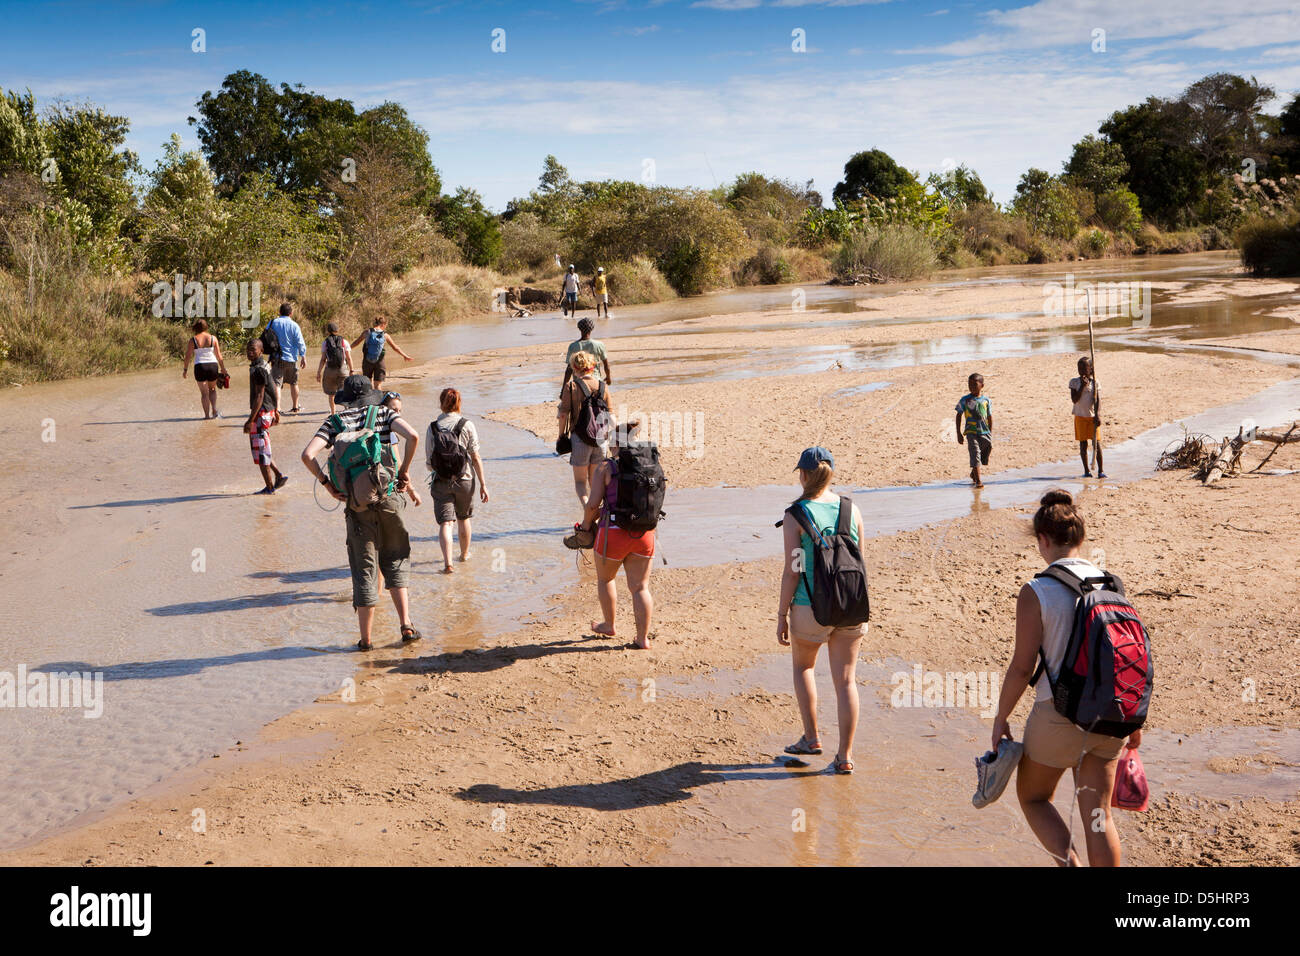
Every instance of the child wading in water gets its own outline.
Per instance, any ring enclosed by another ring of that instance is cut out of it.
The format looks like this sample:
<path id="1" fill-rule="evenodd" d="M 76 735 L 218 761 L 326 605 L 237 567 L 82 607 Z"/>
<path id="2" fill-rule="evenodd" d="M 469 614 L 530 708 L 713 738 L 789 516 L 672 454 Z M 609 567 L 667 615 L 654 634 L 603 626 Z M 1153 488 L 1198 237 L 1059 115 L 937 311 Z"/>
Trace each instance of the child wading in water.
<path id="1" fill-rule="evenodd" d="M 990 400 L 983 394 L 984 380 L 982 375 L 975 373 L 968 378 L 969 393 L 961 398 L 956 406 L 957 443 L 968 445 L 972 481 L 975 488 L 983 488 L 979 466 L 988 464 L 991 452 L 991 433 L 993 425 Z M 962 419 L 964 413 L 965 417 L 964 430 Z"/>
<path id="2" fill-rule="evenodd" d="M 278 400 L 270 365 L 264 358 L 262 343 L 256 338 L 248 343 L 246 353 L 250 363 L 250 414 L 243 427 L 244 432 L 249 435 L 253 461 L 258 465 L 266 486 L 255 494 L 273 494 L 288 481 L 275 464 L 272 457 L 269 429 L 279 423 Z"/>

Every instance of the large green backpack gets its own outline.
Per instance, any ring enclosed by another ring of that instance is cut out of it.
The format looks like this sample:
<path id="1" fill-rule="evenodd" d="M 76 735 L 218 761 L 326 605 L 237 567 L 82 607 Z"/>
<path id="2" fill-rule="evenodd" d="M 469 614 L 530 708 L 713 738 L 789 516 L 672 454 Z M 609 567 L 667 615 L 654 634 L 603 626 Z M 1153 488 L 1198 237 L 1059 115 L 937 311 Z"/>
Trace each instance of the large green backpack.
<path id="1" fill-rule="evenodd" d="M 397 465 L 391 447 L 375 429 L 378 406 L 370 405 L 360 428 L 349 432 L 342 432 L 336 437 L 327 464 L 329 477 L 333 487 L 348 498 L 347 505 L 354 510 L 363 510 L 388 498 L 396 489 Z M 332 417 L 337 428 L 342 429 L 342 418 L 336 414 Z"/>

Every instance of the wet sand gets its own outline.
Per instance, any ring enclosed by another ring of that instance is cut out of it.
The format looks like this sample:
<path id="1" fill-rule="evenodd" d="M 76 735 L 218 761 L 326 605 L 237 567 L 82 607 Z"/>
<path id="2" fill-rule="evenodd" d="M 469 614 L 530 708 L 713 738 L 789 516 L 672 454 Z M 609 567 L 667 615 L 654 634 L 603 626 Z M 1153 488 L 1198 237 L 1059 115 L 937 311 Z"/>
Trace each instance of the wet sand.
<path id="1" fill-rule="evenodd" d="M 454 615 L 425 629 L 430 638 L 414 649 L 385 645 L 361 663 L 353 703 L 334 693 L 269 725 L 254 742 L 211 754 L 203 766 L 71 830 L 0 857 L 4 864 L 267 864 L 809 862 L 860 863 L 1045 863 L 1011 798 L 979 813 L 970 808 L 971 760 L 986 748 L 989 722 L 970 709 L 890 710 L 887 676 L 900 666 L 1002 672 L 1010 651 L 1015 589 L 1038 567 L 1022 509 L 988 509 L 974 493 L 966 517 L 874 539 L 867 550 L 876 616 L 863 650 L 864 729 L 853 779 L 791 771 L 774 763 L 781 745 L 798 736 L 797 715 L 773 629 L 778 558 L 655 570 L 655 648 L 647 654 L 590 635 L 593 571 L 555 544 L 555 571 L 529 584 L 546 609 L 485 637 L 479 623 Z M 1300 863 L 1284 824 L 1298 813 L 1290 768 L 1299 763 L 1295 670 L 1300 474 L 1232 478 L 1209 490 L 1173 472 L 1126 484 L 1091 486 L 1082 499 L 1096 546 L 1139 599 L 1155 640 L 1158 690 L 1149 739 L 1152 754 L 1177 754 L 1191 765 L 1165 786 L 1160 762 L 1147 757 L 1157 800 L 1149 813 L 1118 815 L 1126 852 L 1133 863 Z M 645 408 L 659 395 L 729 410 L 705 431 L 707 453 L 696 463 L 666 450 L 674 488 L 717 483 L 709 471 L 729 448 L 746 449 L 743 468 L 718 469 L 734 484 L 790 482 L 781 454 L 811 442 L 780 413 L 815 393 L 840 431 L 824 441 L 865 450 L 840 465 L 854 487 L 914 483 L 965 473 L 965 451 L 944 436 L 969 363 L 916 365 L 799 376 L 774 373 L 762 356 L 789 347 L 762 338 L 791 332 L 751 332 L 724 352 L 701 333 L 612 338 L 617 377 Z M 1258 391 L 1294 372 L 1238 356 L 1114 351 L 1101 357 L 1108 435 L 1120 436 Z M 994 401 L 996 431 L 1016 438 L 994 448 L 1001 466 L 1075 457 L 1066 401 L 1057 422 L 1041 413 L 1041 390 L 1063 391 L 1073 363 L 1070 340 L 1048 342 L 1055 354 L 979 359 Z M 451 373 L 474 396 L 504 395 L 500 418 L 527 421 L 563 346 L 470 353 L 399 371 L 403 390 L 425 395 Z M 346 639 L 346 582 L 324 568 L 305 579 Z M 920 328 L 971 344 L 1012 318 L 948 321 Z M 719 380 L 669 388 L 652 382 L 690 359 Z M 890 349 L 919 331 L 904 323 L 850 330 Z M 809 840 L 790 835 L 791 806 L 810 812 Z M 1268 467 L 1300 470 L 1300 449 L 1290 445 Z M 676 350 L 642 362 L 630 343 Z M 628 595 L 620 584 L 620 630 L 630 628 Z M 191 828 L 196 808 L 206 816 L 206 833 Z M 823 693 L 822 721 L 832 717 L 833 701 Z M 298 623 L 316 634 L 315 616 Z M 843 393 L 887 381 L 880 390 Z"/>
<path id="2" fill-rule="evenodd" d="M 706 833 L 743 858 L 782 862 L 951 862 L 957 840 L 973 863 L 1048 863 L 1024 833 L 1011 798 L 981 812 L 968 806 L 974 777 L 968 761 L 930 768 L 924 820 L 866 796 L 915 788 L 916 768 L 894 757 L 940 734 L 974 757 L 986 747 L 987 722 L 966 711 L 932 710 L 888 750 L 860 738 L 854 778 L 818 775 L 798 783 L 803 804 L 842 806 L 844 790 L 861 793 L 857 826 L 865 833 L 895 832 L 898 837 L 859 847 L 806 845 L 787 860 L 746 830 L 790 825 L 788 802 L 759 804 L 772 818 L 721 831 L 728 802 L 795 776 L 775 763 L 776 743 L 799 736 L 794 697 L 780 686 L 762 689 L 731 677 L 778 654 L 773 624 L 778 559 L 700 570 L 657 569 L 655 647 L 643 653 L 588 635 L 588 593 L 558 595 L 551 613 L 479 650 L 381 648 L 362 671 L 354 703 L 326 702 L 276 721 L 265 734 L 270 741 L 322 734 L 339 742 L 322 758 L 266 759 L 231 771 L 215 770 L 36 847 L 0 856 L 2 863 L 178 864 L 651 863 L 681 859 L 680 840 Z M 1081 500 L 1094 540 L 1137 598 L 1154 636 L 1160 689 L 1150 718 L 1148 739 L 1172 741 L 1202 767 L 1200 796 L 1163 789 L 1160 762 L 1147 758 L 1157 800 L 1146 814 L 1116 814 L 1130 863 L 1296 865 L 1295 802 L 1231 798 L 1234 769 L 1212 761 L 1256 753 L 1217 753 L 1198 743 L 1197 732 L 1216 727 L 1300 727 L 1300 690 L 1291 679 L 1300 613 L 1294 540 L 1300 533 L 1300 476 L 1232 479 L 1211 490 L 1171 472 L 1143 482 L 1092 491 Z M 1011 650 L 1015 590 L 1037 567 L 1023 513 L 976 508 L 951 525 L 874 539 L 867 550 L 877 614 L 863 649 L 863 671 L 898 660 L 940 670 L 1002 669 Z M 864 706 L 892 688 L 862 676 Z M 1300 761 L 1293 751 L 1254 772 L 1268 776 Z M 1282 452 L 1280 467 L 1300 468 L 1300 448 Z M 206 835 L 189 829 L 195 808 L 206 813 Z M 1186 835 L 1231 820 L 1208 841 Z M 945 838 L 917 855 L 912 844 L 924 836 Z M 1244 679 L 1257 681 L 1256 701 L 1242 702 Z M 822 720 L 832 718 L 833 702 L 822 695 Z M 1022 727 L 1024 702 L 1012 723 Z"/>
<path id="3" fill-rule="evenodd" d="M 818 443 L 833 451 L 840 480 L 851 486 L 893 486 L 967 477 L 969 470 L 967 450 L 956 442 L 955 404 L 967 391 L 965 378 L 972 371 L 983 373 L 994 416 L 993 452 L 983 477 L 1045 461 L 1078 461 L 1068 386 L 1077 356 L 1072 354 L 993 359 L 950 365 L 914 366 L 867 373 L 836 369 L 821 374 L 752 378 L 724 383 L 637 387 L 637 371 L 631 372 L 626 390 L 612 389 L 612 411 L 670 423 L 670 439 L 659 439 L 666 471 L 675 487 L 746 486 L 790 482 L 799 450 Z M 1266 386 L 1293 377 L 1292 370 L 1241 359 L 1182 354 L 1107 352 L 1097 358 L 1102 384 L 1103 444 L 1114 445 L 1157 425 L 1250 395 Z M 529 430 L 549 441 L 555 436 L 554 405 L 544 404 L 494 413 L 490 416 Z M 675 421 L 689 415 L 695 424 L 689 442 Z M 754 333 L 758 348 L 765 334 Z"/>

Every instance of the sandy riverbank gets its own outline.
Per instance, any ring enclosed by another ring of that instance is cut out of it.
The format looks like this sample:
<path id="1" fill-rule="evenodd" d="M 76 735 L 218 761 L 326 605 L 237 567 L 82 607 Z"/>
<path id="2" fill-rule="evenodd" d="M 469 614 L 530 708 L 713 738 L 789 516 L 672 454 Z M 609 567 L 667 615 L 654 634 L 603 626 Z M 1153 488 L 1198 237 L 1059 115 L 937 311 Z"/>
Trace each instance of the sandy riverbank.
<path id="1" fill-rule="evenodd" d="M 710 689 L 709 677 L 745 668 L 777 650 L 772 626 L 777 560 L 705 569 L 656 571 L 656 647 L 647 654 L 588 636 L 591 592 L 556 596 L 552 613 L 482 649 L 383 647 L 366 662 L 353 703 L 330 702 L 287 716 L 267 729 L 264 759 L 223 771 L 233 754 L 166 791 L 123 807 L 94 824 L 0 857 L 3 864 L 223 864 L 638 863 L 661 859 L 682 826 L 703 824 L 688 811 L 726 778 L 700 766 L 770 764 L 776 755 L 765 741 L 798 736 L 794 701 L 784 686 Z M 1300 609 L 1294 541 L 1300 533 L 1300 476 L 1231 479 L 1209 490 L 1177 473 L 1090 492 L 1082 499 L 1094 541 L 1136 596 L 1154 636 L 1159 686 L 1150 725 L 1153 734 L 1185 736 L 1214 727 L 1297 727 L 1300 695 L 1292 675 Z M 876 539 L 868 549 L 876 616 L 863 650 L 864 663 L 905 660 L 940 670 L 1002 669 L 1010 652 L 1015 589 L 1037 567 L 1021 512 L 978 510 L 948 525 Z M 1298 864 L 1296 802 L 1215 800 L 1174 792 L 1143 815 L 1118 815 L 1130 862 Z M 970 772 L 934 775 L 932 798 L 959 827 L 978 833 L 991 819 L 969 809 Z M 858 746 L 859 773 L 848 781 L 826 776 L 806 783 L 820 787 L 901 787 L 900 770 L 864 740 Z M 1272 767 L 1247 744 L 1240 752 L 1204 754 L 1206 774 L 1269 773 L 1298 763 L 1300 755 L 1274 754 Z M 986 721 L 937 721 L 937 731 L 961 733 L 972 756 L 983 750 Z M 323 755 L 296 755 L 283 740 L 333 740 Z M 1279 454 L 1279 467 L 1300 468 L 1300 448 Z M 646 680 L 679 689 L 645 700 Z M 190 829 L 195 808 L 206 815 L 206 834 Z M 1256 681 L 1256 700 L 1243 703 L 1241 682 Z M 889 687 L 864 681 L 863 694 L 888 695 Z M 1161 766 L 1148 757 L 1147 773 L 1160 782 Z"/>
<path id="2" fill-rule="evenodd" d="M 675 487 L 791 483 L 794 460 L 802 448 L 819 443 L 833 450 L 842 482 L 856 486 L 886 486 L 962 478 L 969 472 L 966 450 L 956 443 L 955 408 L 970 370 L 983 373 L 994 414 L 994 451 L 985 476 L 1047 460 L 1068 461 L 1078 457 L 1067 383 L 1074 374 L 1074 354 L 980 360 L 960 365 L 927 365 L 866 372 L 837 369 L 814 375 L 774 375 L 715 383 L 612 389 L 612 410 L 654 416 L 689 416 L 696 425 L 689 442 L 660 440 L 666 472 Z M 1106 352 L 1103 358 L 1103 442 L 1113 445 L 1160 424 L 1249 395 L 1292 374 L 1287 369 L 1242 359 L 1138 352 Z M 550 439 L 556 434 L 553 404 L 508 409 L 490 415 Z M 874 390 L 850 391 L 872 385 L 884 385 Z M 625 381 L 636 386 L 636 370 Z"/>
<path id="3" fill-rule="evenodd" d="M 778 862 L 1049 862 L 1026 840 L 1012 800 L 981 814 L 970 809 L 971 759 L 986 748 L 989 722 L 971 711 L 940 711 L 896 724 L 888 746 L 860 738 L 855 777 L 801 780 L 805 793 L 857 794 L 837 811 L 880 838 L 838 847 L 835 855 L 782 855 L 717 811 L 744 779 L 745 807 L 789 830 L 789 804 L 764 797 L 792 777 L 774 762 L 781 741 L 799 736 L 788 680 L 746 681 L 749 668 L 782 668 L 772 626 L 779 558 L 710 567 L 656 569 L 655 648 L 647 654 L 589 635 L 595 608 L 589 567 L 579 591 L 552 595 L 547 612 L 482 646 L 466 646 L 448 626 L 414 649 L 386 646 L 364 659 L 352 702 L 342 693 L 272 723 L 260 738 L 81 827 L 0 857 L 5 864 L 291 864 L 656 863 L 682 860 L 682 833 L 716 846 L 742 840 L 746 858 Z M 1300 729 L 1300 687 L 1294 678 L 1300 604 L 1295 540 L 1300 533 L 1300 474 L 1231 478 L 1208 490 L 1181 474 L 1168 473 L 1130 484 L 1092 486 L 1082 499 L 1093 541 L 1128 585 L 1154 635 L 1158 678 L 1151 737 L 1184 750 L 1211 790 L 1170 788 L 1145 815 L 1119 815 L 1130 862 L 1299 864 L 1295 799 L 1223 796 L 1294 772 L 1300 754 L 1269 749 L 1269 728 Z M 952 410 L 970 368 L 964 363 L 624 388 L 633 408 L 705 413 L 703 455 L 668 447 L 664 460 L 675 487 L 789 482 L 793 452 L 818 440 L 836 450 L 845 485 L 911 484 L 965 475 L 965 454 L 952 437 Z M 862 692 L 879 711 L 892 690 L 878 672 L 907 662 L 938 670 L 1002 672 L 1011 650 L 1015 589 L 1038 565 L 1022 511 L 984 509 L 973 494 L 970 514 L 955 521 L 872 540 L 867 552 L 876 615 L 863 649 Z M 1245 358 L 1107 351 L 1102 359 L 1105 434 L 1112 443 L 1177 417 L 1251 394 L 1293 372 Z M 1074 367 L 1069 353 L 980 360 L 995 410 L 995 458 L 992 470 L 1074 456 L 1065 383 Z M 665 366 L 702 351 L 719 374 L 789 345 L 790 330 L 624 337 L 610 342 L 618 388 L 656 380 Z M 922 838 L 920 855 L 893 853 L 893 820 L 880 805 L 904 806 L 920 780 L 927 814 L 980 850 L 961 858 Z M 828 330 L 839 342 L 863 334 L 885 349 L 917 338 L 1045 329 L 1032 319 L 989 319 Z M 528 375 L 563 349 L 554 346 L 475 353 L 438 363 L 462 376 Z M 497 416 L 550 436 L 550 406 L 501 409 Z M 1269 468 L 1300 469 L 1300 447 L 1286 446 Z M 1207 745 L 1205 735 L 1231 726 L 1237 735 Z M 942 763 L 929 758 L 936 739 L 949 748 Z M 621 628 L 628 629 L 628 596 L 621 588 Z M 1148 774 L 1161 786 L 1161 764 L 1148 757 Z M 201 810 L 207 832 L 193 830 L 194 810 Z M 844 391 L 885 381 L 878 391 Z"/>

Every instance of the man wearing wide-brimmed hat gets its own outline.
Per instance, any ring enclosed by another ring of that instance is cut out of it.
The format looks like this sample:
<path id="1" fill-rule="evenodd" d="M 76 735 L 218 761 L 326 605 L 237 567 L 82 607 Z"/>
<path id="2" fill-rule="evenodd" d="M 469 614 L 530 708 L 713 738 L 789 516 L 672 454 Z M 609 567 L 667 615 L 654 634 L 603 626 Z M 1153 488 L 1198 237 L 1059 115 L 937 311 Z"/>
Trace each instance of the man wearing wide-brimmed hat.
<path id="1" fill-rule="evenodd" d="M 348 555 L 352 578 L 353 596 L 360 631 L 359 650 L 372 648 L 371 633 L 378 597 L 378 578 L 381 574 L 399 617 L 401 640 L 409 643 L 422 637 L 411 621 L 408 594 L 410 543 L 404 520 L 405 497 L 402 493 L 409 484 L 409 472 L 418 444 L 417 432 L 384 402 L 384 393 L 375 389 L 367 376 L 354 374 L 347 377 L 334 398 L 340 409 L 324 421 L 301 455 L 304 464 L 333 497 L 345 503 Z M 371 406 L 375 407 L 374 429 L 384 449 L 390 449 L 392 433 L 405 440 L 402 462 L 397 467 L 395 487 L 378 501 L 361 508 L 333 484 L 316 456 L 333 445 L 338 436 L 363 429 Z"/>

